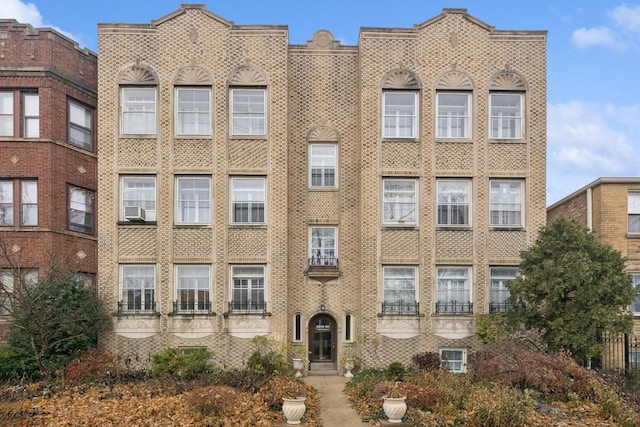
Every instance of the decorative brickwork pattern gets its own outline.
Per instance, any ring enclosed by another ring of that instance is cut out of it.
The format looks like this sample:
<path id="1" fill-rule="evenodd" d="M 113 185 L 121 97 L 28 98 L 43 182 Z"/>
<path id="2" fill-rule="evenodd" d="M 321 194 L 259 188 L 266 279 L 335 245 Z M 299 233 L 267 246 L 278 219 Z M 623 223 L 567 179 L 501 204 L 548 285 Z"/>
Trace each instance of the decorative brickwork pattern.
<path id="1" fill-rule="evenodd" d="M 312 363 L 322 360 L 338 363 L 348 339 L 364 349 L 375 343 L 375 353 L 362 353 L 366 364 L 408 362 L 414 353 L 445 348 L 473 349 L 475 345 L 475 316 L 438 316 L 434 319 L 436 296 L 435 266 L 455 264 L 471 266 L 470 297 L 484 311 L 489 263 L 517 259 L 520 250 L 532 243 L 545 218 L 546 106 L 546 33 L 542 31 L 500 31 L 470 16 L 462 9 L 444 9 L 443 13 L 412 28 L 362 28 L 357 46 L 343 46 L 326 30 L 318 30 L 305 45 L 288 45 L 286 26 L 235 25 L 197 5 L 182 5 L 178 10 L 147 25 L 101 24 L 99 30 L 101 56 L 99 82 L 102 151 L 99 164 L 100 204 L 101 233 L 110 243 L 100 245 L 101 286 L 110 302 L 115 300 L 118 266 L 125 259 L 148 259 L 158 266 L 157 289 L 161 306 L 157 323 L 143 325 L 148 334 L 134 339 L 127 320 L 119 322 L 104 342 L 107 347 L 133 354 L 140 360 L 167 345 L 215 347 L 216 358 L 223 366 L 242 366 L 251 351 L 250 337 L 262 333 L 283 341 L 296 340 L 311 351 Z M 150 70 L 146 79 L 140 72 L 136 82 L 153 82 L 158 87 L 157 136 L 124 139 L 118 133 L 118 85 L 131 70 Z M 177 262 L 211 263 L 214 318 L 191 320 L 167 315 L 175 294 L 172 265 Z M 157 174 L 157 223 L 144 228 L 120 225 L 115 215 L 119 198 L 118 179 L 119 174 Z M 212 136 L 200 140 L 174 136 L 175 84 L 212 85 Z M 175 175 L 203 174 L 212 176 L 212 228 L 183 228 L 174 226 Z M 488 228 L 489 177 L 525 177 L 526 230 L 495 231 Z M 442 176 L 464 177 L 472 181 L 473 222 L 468 230 L 435 230 L 435 181 Z M 435 141 L 435 89 L 466 90 L 472 94 L 471 140 Z M 503 144 L 488 138 L 489 90 L 525 92 L 525 139 Z M 391 316 L 382 314 L 382 266 L 388 264 L 417 265 L 416 298 L 421 316 Z M 382 178 L 391 176 L 415 178 L 417 185 L 417 227 L 408 229 L 382 227 Z M 266 177 L 265 225 L 244 227 L 230 222 L 229 178 L 236 176 Z M 236 87 L 265 88 L 265 136 L 230 136 L 229 90 Z M 266 314 L 228 314 L 232 285 L 231 264 L 264 265 Z M 384 89 L 416 92 L 416 138 L 383 139 L 382 103 Z M 335 187 L 310 189 L 310 143 L 335 144 L 337 155 L 335 159 Z M 311 225 L 335 225 L 337 233 L 333 242 L 313 242 L 325 248 L 337 244 L 330 266 L 309 263 Z M 317 352 L 320 345 L 316 319 L 331 318 L 331 345 L 321 357 Z"/>

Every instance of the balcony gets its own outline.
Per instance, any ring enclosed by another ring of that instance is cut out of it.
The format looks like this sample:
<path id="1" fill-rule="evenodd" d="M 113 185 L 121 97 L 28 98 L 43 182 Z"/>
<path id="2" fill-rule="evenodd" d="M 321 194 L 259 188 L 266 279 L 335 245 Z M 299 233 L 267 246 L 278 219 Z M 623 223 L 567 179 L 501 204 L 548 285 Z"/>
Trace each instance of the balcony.
<path id="1" fill-rule="evenodd" d="M 267 312 L 267 307 L 266 302 L 251 302 L 235 301 L 231 301 L 228 305 L 228 314 L 256 314 L 265 315 Z"/>
<path id="2" fill-rule="evenodd" d="M 191 315 L 203 315 L 212 314 L 211 310 L 212 306 L 211 301 L 174 301 L 173 306 L 173 313 L 175 314 L 182 315 L 186 314 Z"/>
<path id="3" fill-rule="evenodd" d="M 306 273 L 309 277 L 324 283 L 325 282 L 336 278 L 340 276 L 339 265 L 338 258 L 332 257 L 313 257 L 308 259 L 308 267 Z"/>
<path id="4" fill-rule="evenodd" d="M 489 305 L 489 313 L 503 313 L 507 312 L 511 305 L 507 302 L 490 302 Z"/>
<path id="5" fill-rule="evenodd" d="M 469 302 L 449 301 L 445 302 L 436 302 L 436 314 L 441 315 L 469 315 L 473 314 L 473 303 Z"/>
<path id="6" fill-rule="evenodd" d="M 404 315 L 419 316 L 419 302 L 407 302 L 400 300 L 401 301 L 387 302 L 382 302 L 382 315 Z"/>
<path id="7" fill-rule="evenodd" d="M 138 300 L 139 301 L 118 301 L 118 314 L 138 314 L 147 315 L 156 313 L 156 305 L 155 301 L 146 301 L 142 302 Z"/>

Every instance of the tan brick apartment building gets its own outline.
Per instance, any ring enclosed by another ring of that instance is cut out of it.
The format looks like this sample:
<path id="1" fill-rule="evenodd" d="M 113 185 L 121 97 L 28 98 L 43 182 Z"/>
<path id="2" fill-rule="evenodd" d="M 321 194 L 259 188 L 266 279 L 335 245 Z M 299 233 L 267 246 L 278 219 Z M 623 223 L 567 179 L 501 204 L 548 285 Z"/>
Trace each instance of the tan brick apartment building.
<path id="1" fill-rule="evenodd" d="M 547 212 L 548 222 L 560 216 L 573 218 L 595 233 L 600 241 L 610 245 L 627 259 L 627 270 L 636 286 L 640 285 L 640 177 L 605 178 L 598 179 L 549 206 Z M 640 296 L 628 308 L 635 318 L 633 334 L 626 338 L 624 346 L 611 345 L 604 354 L 603 368 L 615 368 L 640 369 Z"/>
<path id="2" fill-rule="evenodd" d="M 42 270 L 50 268 L 52 262 L 61 263 L 86 275 L 87 279 L 93 281 L 97 272 L 97 239 L 95 223 L 95 192 L 97 188 L 97 169 L 95 119 L 97 88 L 97 54 L 80 47 L 67 37 L 49 28 L 37 28 L 11 20 L 0 20 L 0 279 L 4 291 L 12 292 L 21 280 L 34 280 Z M 0 337 L 4 334 L 7 324 L 7 296 L 0 293 Z"/>
<path id="3" fill-rule="evenodd" d="M 459 9 L 450 9 L 411 28 L 361 28 L 357 46 L 344 46 L 326 30 L 318 30 L 305 45 L 290 45 L 286 25 L 237 25 L 197 5 L 185 4 L 174 12 L 148 24 L 99 24 L 99 287 L 114 315 L 114 330 L 103 338 L 103 345 L 131 360 L 147 363 L 150 354 L 167 346 L 210 347 L 221 364 L 241 366 L 252 349 L 251 338 L 260 334 L 310 349 L 311 369 L 335 369 L 348 348 L 358 350 L 366 362 L 409 361 L 413 354 L 427 350 L 444 352 L 454 370 L 463 370 L 467 353 L 475 348 L 475 315 L 503 308 L 505 281 L 516 274 L 520 251 L 531 245 L 545 220 L 546 94 L 546 31 L 499 31 Z"/>

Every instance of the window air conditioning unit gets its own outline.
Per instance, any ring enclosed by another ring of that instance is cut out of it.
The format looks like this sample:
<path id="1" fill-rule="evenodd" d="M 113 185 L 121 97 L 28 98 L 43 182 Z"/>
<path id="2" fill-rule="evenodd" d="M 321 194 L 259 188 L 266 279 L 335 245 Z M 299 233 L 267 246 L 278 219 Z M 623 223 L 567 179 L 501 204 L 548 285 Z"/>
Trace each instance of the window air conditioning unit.
<path id="1" fill-rule="evenodd" d="M 138 206 L 124 206 L 124 215 L 125 219 L 132 221 L 145 221 L 145 210 Z"/>

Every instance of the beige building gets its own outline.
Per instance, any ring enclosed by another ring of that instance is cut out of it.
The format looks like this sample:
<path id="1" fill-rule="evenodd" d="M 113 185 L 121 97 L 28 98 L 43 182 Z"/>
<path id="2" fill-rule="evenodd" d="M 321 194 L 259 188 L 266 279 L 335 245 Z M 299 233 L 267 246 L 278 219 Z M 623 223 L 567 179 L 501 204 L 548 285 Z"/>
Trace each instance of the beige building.
<path id="1" fill-rule="evenodd" d="M 99 24 L 99 289 L 114 312 L 114 329 L 102 339 L 105 347 L 144 364 L 151 354 L 167 346 L 209 347 L 224 366 L 241 366 L 253 348 L 251 338 L 260 334 L 310 349 L 310 369 L 336 369 L 346 352 L 358 351 L 366 363 L 408 362 L 418 352 L 441 351 L 455 371 L 464 369 L 467 354 L 475 349 L 475 315 L 504 309 L 504 281 L 516 275 L 520 251 L 528 247 L 545 221 L 546 95 L 546 31 L 500 31 L 458 9 L 444 9 L 441 14 L 410 28 L 361 28 L 357 46 L 344 46 L 326 30 L 318 30 L 305 45 L 289 45 L 287 26 L 237 25 L 197 5 L 187 5 L 149 24 Z"/>
<path id="2" fill-rule="evenodd" d="M 640 177 L 620 177 L 618 178 L 600 178 L 567 196 L 548 207 L 547 217 L 549 222 L 560 216 L 576 219 L 583 225 L 594 232 L 600 241 L 610 245 L 627 259 L 627 270 L 635 286 L 640 286 Z M 640 296 L 627 308 L 634 315 L 634 331 L 626 337 L 605 338 L 606 350 L 602 361 L 603 369 L 625 369 L 640 370 Z"/>

